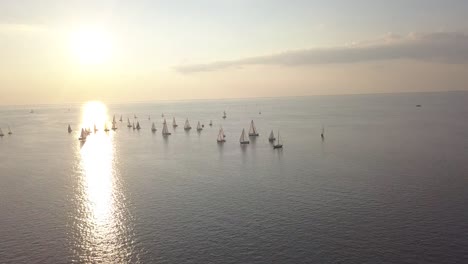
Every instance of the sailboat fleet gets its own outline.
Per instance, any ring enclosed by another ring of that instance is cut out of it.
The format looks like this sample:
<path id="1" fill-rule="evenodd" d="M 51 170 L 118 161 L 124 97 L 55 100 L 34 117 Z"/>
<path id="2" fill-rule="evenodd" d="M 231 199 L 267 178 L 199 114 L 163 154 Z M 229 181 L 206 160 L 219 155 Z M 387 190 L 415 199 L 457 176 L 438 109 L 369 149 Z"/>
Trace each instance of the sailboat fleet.
<path id="1" fill-rule="evenodd" d="M 250 143 L 249 137 L 259 137 L 260 135 L 255 125 L 254 120 L 251 120 L 249 129 L 247 134 L 245 128 L 242 129 L 239 141 L 240 145 L 246 145 Z M 283 143 L 281 140 L 279 130 L 276 135 L 272 129 L 267 140 L 272 144 L 274 150 L 283 148 Z M 127 118 L 127 127 L 135 130 L 141 130 L 141 125 L 134 113 L 134 120 L 136 121 L 130 122 L 130 118 Z M 91 132 L 91 128 L 82 128 L 78 140 L 83 143 L 84 143 Z M 226 135 L 222 126 L 220 126 L 216 141 L 221 144 L 226 143 Z M 168 129 L 168 125 L 166 119 L 164 118 L 162 131 L 162 136 L 168 136 L 172 134 Z M 117 124 L 116 117 L 114 114 L 112 121 L 112 125 L 111 130 L 116 131 L 117 129 Z M 192 128 L 188 118 L 185 119 L 184 130 L 188 131 Z M 203 131 L 204 126 L 199 120 L 196 127 L 198 132 Z M 174 130 L 178 126 L 175 117 L 172 118 L 172 126 Z M 151 130 L 154 134 L 157 130 L 155 122 L 152 122 L 151 126 Z M 110 131 L 105 121 L 103 130 L 106 132 Z M 68 124 L 68 133 L 72 133 L 72 129 L 70 124 Z M 323 140 L 324 137 L 324 127 L 322 127 L 321 136 Z M 223 111 L 223 120 L 227 117 L 226 111 Z M 98 130 L 95 123 L 94 125 L 94 132 L 95 134 Z M 213 121 L 211 119 L 208 126 L 213 127 Z M 5 136 L 0 128 L 0 137 Z M 12 134 L 10 127 L 8 127 L 8 134 Z M 123 117 L 121 114 L 119 121 L 123 122 Z M 150 115 L 148 120 L 151 120 Z M 164 114 L 160 115 L 164 117 Z"/>

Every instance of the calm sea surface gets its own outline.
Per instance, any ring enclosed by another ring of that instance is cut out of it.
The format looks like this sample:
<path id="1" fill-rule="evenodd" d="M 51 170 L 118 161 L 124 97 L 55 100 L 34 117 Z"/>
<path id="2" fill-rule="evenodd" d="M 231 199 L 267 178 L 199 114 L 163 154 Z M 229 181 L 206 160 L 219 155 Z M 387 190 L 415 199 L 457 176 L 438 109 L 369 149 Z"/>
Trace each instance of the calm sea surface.
<path id="1" fill-rule="evenodd" d="M 0 126 L 5 134 L 0 140 L 0 263 L 333 263 L 468 263 L 468 93 L 450 93 L 336 96 L 270 99 L 168 102 L 107 105 L 107 120 L 123 115 L 124 122 L 118 122 L 117 132 L 102 132 L 103 107 L 98 105 L 70 105 L 0 107 Z M 248 129 L 253 118 L 260 135 L 243 148 L 238 144 L 242 128 Z M 80 125 L 97 121 L 100 131 L 90 135 L 83 147 L 78 140 Z M 267 138 L 271 130 L 280 130 L 285 149 L 274 151 Z M 133 122 L 135 113 L 142 127 L 140 131 L 126 128 L 127 116 Z M 172 136 L 162 137 L 162 112 L 166 116 Z M 221 124 L 225 130 L 227 142 L 222 146 L 215 141 Z M 193 128 L 190 132 L 183 131 L 183 123 L 188 116 Z M 198 120 L 206 125 L 199 134 L 195 128 Z M 151 133 L 151 122 L 156 122 L 157 132 Z M 320 139 L 322 124 L 325 128 L 325 140 Z M 180 127 L 172 129 L 173 115 Z M 14 135 L 6 135 L 9 124 Z M 223 110 L 227 111 L 227 119 L 221 119 Z M 75 131 L 67 133 L 68 123 Z M 207 125 L 213 119 L 213 128 Z"/>

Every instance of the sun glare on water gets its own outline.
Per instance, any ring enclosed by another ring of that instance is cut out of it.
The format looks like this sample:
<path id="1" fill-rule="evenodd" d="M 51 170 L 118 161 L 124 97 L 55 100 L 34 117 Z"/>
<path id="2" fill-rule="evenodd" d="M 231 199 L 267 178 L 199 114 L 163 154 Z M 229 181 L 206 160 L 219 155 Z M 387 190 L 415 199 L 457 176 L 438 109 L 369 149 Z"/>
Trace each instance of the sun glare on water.
<path id="1" fill-rule="evenodd" d="M 70 49 L 73 56 L 80 64 L 89 65 L 93 65 L 106 63 L 111 59 L 113 50 L 112 39 L 110 33 L 102 29 L 90 27 L 88 28 L 81 28 L 70 33 L 69 40 Z"/>

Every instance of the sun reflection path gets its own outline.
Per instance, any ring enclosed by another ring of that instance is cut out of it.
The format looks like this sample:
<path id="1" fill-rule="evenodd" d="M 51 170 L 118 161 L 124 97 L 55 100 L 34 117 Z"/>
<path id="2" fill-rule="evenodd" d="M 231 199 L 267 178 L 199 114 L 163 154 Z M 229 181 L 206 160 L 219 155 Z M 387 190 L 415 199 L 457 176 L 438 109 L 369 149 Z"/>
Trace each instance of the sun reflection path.
<path id="1" fill-rule="evenodd" d="M 86 142 L 79 150 L 80 181 L 76 199 L 78 203 L 78 216 L 80 220 L 77 224 L 77 247 L 80 248 L 78 255 L 80 261 L 87 262 L 122 263 L 129 262 L 129 258 L 132 254 L 131 243 L 131 218 L 126 208 L 124 195 L 120 184 L 116 166 L 117 161 L 115 155 L 114 132 L 108 133 L 101 130 L 88 136 Z M 107 119 L 107 109 L 104 104 L 97 102 L 90 102 L 83 107 L 82 127 L 103 127 Z"/>

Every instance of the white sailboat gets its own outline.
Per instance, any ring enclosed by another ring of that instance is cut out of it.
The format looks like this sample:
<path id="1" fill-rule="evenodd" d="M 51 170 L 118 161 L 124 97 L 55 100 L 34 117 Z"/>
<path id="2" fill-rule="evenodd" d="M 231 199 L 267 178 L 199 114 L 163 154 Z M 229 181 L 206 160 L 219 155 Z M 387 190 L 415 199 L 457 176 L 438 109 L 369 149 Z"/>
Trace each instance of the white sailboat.
<path id="1" fill-rule="evenodd" d="M 8 135 L 12 135 L 13 134 L 10 128 L 10 126 L 8 126 Z"/>
<path id="2" fill-rule="evenodd" d="M 116 124 L 115 114 L 114 113 L 112 123 L 113 125 Z"/>
<path id="3" fill-rule="evenodd" d="M 68 126 L 68 133 L 71 133 L 72 131 L 70 124 Z"/>
<path id="4" fill-rule="evenodd" d="M 201 131 L 203 129 L 199 121 L 198 122 L 197 127 L 197 131 Z"/>
<path id="5" fill-rule="evenodd" d="M 121 114 L 119 121 L 122 122 L 123 122 L 123 119 Z"/>
<path id="6" fill-rule="evenodd" d="M 4 135 L 2 129 L 0 127 L 0 137 L 3 137 Z"/>
<path id="7" fill-rule="evenodd" d="M 137 121 L 136 129 L 139 130 L 141 129 L 139 122 Z"/>
<path id="8" fill-rule="evenodd" d="M 280 139 L 280 134 L 278 130 L 278 137 L 276 142 L 277 143 L 273 145 L 274 150 L 275 149 L 282 148 L 283 146 Z"/>
<path id="9" fill-rule="evenodd" d="M 132 126 L 133 130 L 135 130 L 136 129 L 135 124 L 133 121 Z"/>
<path id="10" fill-rule="evenodd" d="M 219 131 L 218 138 L 217 136 L 217 141 L 218 143 L 222 143 L 226 142 L 225 137 L 224 131 L 222 127 L 221 127 Z"/>
<path id="11" fill-rule="evenodd" d="M 95 123 L 94 125 L 94 133 L 97 133 L 98 130 Z"/>
<path id="12" fill-rule="evenodd" d="M 167 123 L 165 122 L 164 121 L 163 126 L 162 135 L 165 136 L 171 135 L 171 134 L 168 130 Z"/>
<path id="13" fill-rule="evenodd" d="M 249 136 L 259 136 L 259 135 L 254 124 L 254 122 L 252 119 L 249 131 Z"/>
<path id="14" fill-rule="evenodd" d="M 128 117 L 128 122 L 127 127 L 130 128 L 132 127 L 132 123 L 131 125 L 130 121 Z"/>
<path id="15" fill-rule="evenodd" d="M 323 125 L 322 128 L 321 138 L 324 139 L 324 133 L 325 131 Z"/>
<path id="16" fill-rule="evenodd" d="M 157 131 L 154 121 L 152 124 L 151 130 L 153 133 L 156 132 L 156 129 Z"/>
<path id="17" fill-rule="evenodd" d="M 269 139 L 269 142 L 274 142 L 276 138 L 275 137 L 273 131 L 272 129 L 270 135 L 268 139 Z"/>
<path id="18" fill-rule="evenodd" d="M 226 112 L 225 110 L 223 113 L 223 117 L 221 118 L 225 119 L 227 117 Z"/>
<path id="19" fill-rule="evenodd" d="M 86 140 L 87 135 L 85 130 L 82 128 L 81 133 L 79 139 L 81 142 L 85 142 Z"/>
<path id="20" fill-rule="evenodd" d="M 190 130 L 191 128 L 188 118 L 187 118 L 185 122 L 184 129 L 185 130 Z"/>
<path id="21" fill-rule="evenodd" d="M 114 131 L 118 129 L 117 128 L 116 123 L 113 123 L 112 126 L 112 128 L 110 128 Z"/>
<path id="22" fill-rule="evenodd" d="M 250 143 L 248 139 L 245 134 L 245 129 L 243 129 L 240 137 L 240 143 L 241 145 L 245 144 L 249 144 Z"/>
<path id="23" fill-rule="evenodd" d="M 173 117 L 173 125 L 171 125 L 175 128 L 176 127 L 178 127 L 178 126 L 176 122 L 175 117 Z"/>
<path id="24" fill-rule="evenodd" d="M 212 126 L 213 124 L 212 120 L 211 119 L 209 125 Z"/>
<path id="25" fill-rule="evenodd" d="M 109 132 L 110 131 L 108 127 L 107 128 L 107 123 L 105 123 L 104 127 L 104 131 L 107 132 Z"/>

